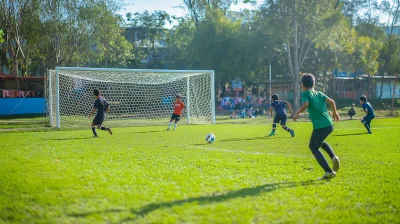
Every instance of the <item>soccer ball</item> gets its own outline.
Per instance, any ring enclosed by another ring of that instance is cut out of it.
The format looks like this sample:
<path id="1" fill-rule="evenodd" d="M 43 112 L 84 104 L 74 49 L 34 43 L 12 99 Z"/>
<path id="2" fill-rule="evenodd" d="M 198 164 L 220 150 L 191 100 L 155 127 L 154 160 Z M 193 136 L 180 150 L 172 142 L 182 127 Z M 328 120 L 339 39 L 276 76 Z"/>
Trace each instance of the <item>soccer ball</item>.
<path id="1" fill-rule="evenodd" d="M 215 137 L 214 134 L 210 134 L 212 133 L 208 134 L 207 133 L 206 140 L 208 143 L 213 143 L 215 141 Z"/>

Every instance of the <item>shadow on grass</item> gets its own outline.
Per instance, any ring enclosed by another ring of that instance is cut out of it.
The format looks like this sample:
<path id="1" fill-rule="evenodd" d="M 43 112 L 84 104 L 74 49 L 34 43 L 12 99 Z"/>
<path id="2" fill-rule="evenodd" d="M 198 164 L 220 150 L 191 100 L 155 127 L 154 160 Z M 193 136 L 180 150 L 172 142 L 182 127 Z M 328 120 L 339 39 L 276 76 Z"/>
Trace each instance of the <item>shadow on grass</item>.
<path id="1" fill-rule="evenodd" d="M 363 135 L 367 133 L 362 132 L 364 133 L 357 133 L 343 134 L 335 134 L 331 136 L 350 136 L 359 135 Z"/>
<path id="2" fill-rule="evenodd" d="M 187 203 L 197 202 L 199 205 L 223 202 L 232 199 L 245 197 L 250 196 L 256 196 L 262 193 L 266 193 L 271 192 L 275 190 L 303 186 L 322 184 L 324 183 L 323 181 L 313 180 L 308 181 L 292 182 L 278 183 L 266 184 L 257 186 L 219 194 L 220 193 L 215 193 L 211 195 L 190 198 L 168 202 L 152 203 L 147 205 L 140 208 L 128 210 L 118 209 L 113 209 L 102 211 L 95 212 L 79 213 L 69 214 L 70 216 L 81 217 L 85 217 L 94 214 L 112 212 L 130 212 L 137 216 L 134 218 L 125 218 L 119 222 L 125 222 L 134 221 L 139 218 L 145 216 L 150 213 L 156 210 L 164 208 L 170 208 L 174 206 L 179 206 L 183 205 Z"/>

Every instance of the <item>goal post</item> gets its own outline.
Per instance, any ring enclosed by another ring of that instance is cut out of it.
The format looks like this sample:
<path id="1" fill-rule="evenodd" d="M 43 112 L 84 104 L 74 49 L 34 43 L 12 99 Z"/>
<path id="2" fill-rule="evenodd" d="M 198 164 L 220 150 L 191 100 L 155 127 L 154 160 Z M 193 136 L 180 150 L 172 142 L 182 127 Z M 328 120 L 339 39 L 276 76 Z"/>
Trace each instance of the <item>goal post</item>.
<path id="1" fill-rule="evenodd" d="M 56 69 L 48 71 L 48 83 L 46 87 L 48 94 L 48 109 L 51 125 L 60 128 L 87 127 L 89 122 L 87 116 L 93 106 L 94 98 L 92 89 L 99 89 L 102 95 L 110 105 L 110 111 L 106 117 L 107 126 L 115 127 L 149 125 L 163 125 L 167 124 L 173 111 L 173 103 L 177 94 L 181 95 L 186 108 L 183 112 L 180 123 L 193 124 L 215 124 L 215 106 L 214 71 L 210 70 L 159 70 L 137 69 L 97 68 L 63 67 L 56 67 Z"/>

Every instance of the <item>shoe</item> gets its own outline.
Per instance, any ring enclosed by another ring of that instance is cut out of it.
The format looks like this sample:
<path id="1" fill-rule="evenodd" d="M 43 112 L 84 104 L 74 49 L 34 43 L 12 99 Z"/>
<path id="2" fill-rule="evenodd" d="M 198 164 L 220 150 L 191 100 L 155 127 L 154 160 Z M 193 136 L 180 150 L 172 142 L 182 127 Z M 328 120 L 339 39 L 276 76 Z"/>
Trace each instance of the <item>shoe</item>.
<path id="1" fill-rule="evenodd" d="M 98 136 L 99 135 L 94 135 L 94 138 L 97 138 Z"/>
<path id="2" fill-rule="evenodd" d="M 368 134 L 372 134 L 372 130 L 371 132 L 369 129 Z"/>
<path id="3" fill-rule="evenodd" d="M 270 136 L 274 136 L 275 134 L 275 132 L 271 132 L 269 135 Z"/>
<path id="4" fill-rule="evenodd" d="M 290 133 L 293 138 L 295 136 L 294 131 L 295 130 L 291 130 Z"/>
<path id="5" fill-rule="evenodd" d="M 171 129 L 167 128 L 167 132 L 168 131 Z"/>
<path id="6" fill-rule="evenodd" d="M 108 131 L 110 135 L 112 135 L 112 131 L 110 127 L 108 130 Z"/>
<path id="7" fill-rule="evenodd" d="M 319 180 L 325 180 L 333 178 L 337 175 L 336 174 L 333 170 L 332 172 L 325 172 L 324 176 L 318 179 Z"/>
<path id="8" fill-rule="evenodd" d="M 177 129 L 172 129 L 175 131 Z"/>
<path id="9" fill-rule="evenodd" d="M 339 170 L 340 166 L 340 161 L 338 157 L 336 156 L 335 155 L 332 159 L 333 167 L 333 171 L 336 172 Z"/>

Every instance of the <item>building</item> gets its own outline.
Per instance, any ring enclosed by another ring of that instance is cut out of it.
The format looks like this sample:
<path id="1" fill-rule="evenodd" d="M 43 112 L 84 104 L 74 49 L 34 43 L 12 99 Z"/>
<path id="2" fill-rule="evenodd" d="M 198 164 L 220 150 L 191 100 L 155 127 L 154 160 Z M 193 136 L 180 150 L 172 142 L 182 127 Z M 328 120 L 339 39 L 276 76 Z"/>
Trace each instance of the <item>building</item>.
<path id="1" fill-rule="evenodd" d="M 337 99 L 352 99 L 356 100 L 360 95 L 365 95 L 369 98 L 374 99 L 378 99 L 381 91 L 381 85 L 382 87 L 382 95 L 381 99 L 391 99 L 392 97 L 394 84 L 396 77 L 394 76 L 375 76 L 362 75 L 355 77 L 339 77 L 335 76 L 329 83 L 329 95 Z M 396 88 L 395 98 L 400 98 L 400 88 Z M 396 80 L 399 82 L 400 80 Z"/>
<path id="2" fill-rule="evenodd" d="M 135 27 L 127 27 L 123 33 L 125 37 L 135 48 L 140 49 L 144 56 L 141 60 L 141 63 L 146 64 L 153 62 L 161 62 L 161 63 L 165 62 L 166 57 L 168 54 L 168 47 L 166 41 L 167 34 L 168 30 L 164 29 L 145 28 Z"/>

